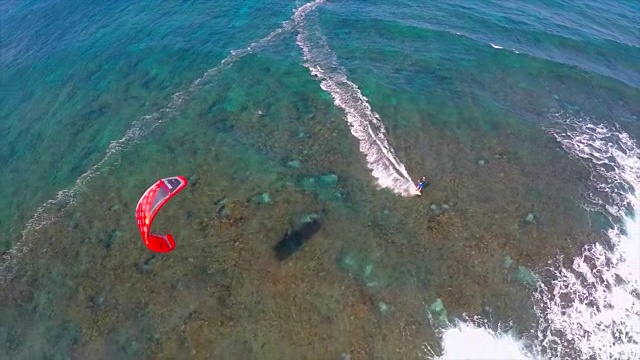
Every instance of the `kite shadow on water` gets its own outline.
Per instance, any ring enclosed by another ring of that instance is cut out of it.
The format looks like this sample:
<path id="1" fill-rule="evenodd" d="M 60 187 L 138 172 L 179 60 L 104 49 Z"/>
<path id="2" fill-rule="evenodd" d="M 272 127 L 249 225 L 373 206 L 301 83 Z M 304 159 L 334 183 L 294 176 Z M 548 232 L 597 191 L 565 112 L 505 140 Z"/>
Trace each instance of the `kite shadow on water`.
<path id="1" fill-rule="evenodd" d="M 276 258 L 280 261 L 284 261 L 294 254 L 322 228 L 322 219 L 318 216 L 309 217 L 300 225 L 287 230 L 284 236 L 273 248 Z"/>

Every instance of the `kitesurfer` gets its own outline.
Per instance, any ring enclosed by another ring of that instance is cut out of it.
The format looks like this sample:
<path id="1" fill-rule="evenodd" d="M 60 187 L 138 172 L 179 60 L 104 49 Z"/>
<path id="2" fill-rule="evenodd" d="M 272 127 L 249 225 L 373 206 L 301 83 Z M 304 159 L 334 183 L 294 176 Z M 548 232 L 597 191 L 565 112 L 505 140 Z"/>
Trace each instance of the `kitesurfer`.
<path id="1" fill-rule="evenodd" d="M 416 187 L 416 191 L 421 194 L 423 189 L 426 184 L 426 177 L 424 176 L 422 176 L 419 180 Z"/>

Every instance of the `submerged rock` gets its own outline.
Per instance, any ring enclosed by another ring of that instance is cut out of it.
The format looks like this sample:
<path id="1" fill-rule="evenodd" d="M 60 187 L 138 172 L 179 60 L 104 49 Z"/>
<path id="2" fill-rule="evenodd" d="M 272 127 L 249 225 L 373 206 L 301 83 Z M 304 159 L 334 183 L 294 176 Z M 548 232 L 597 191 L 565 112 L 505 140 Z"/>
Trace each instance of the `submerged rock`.
<path id="1" fill-rule="evenodd" d="M 537 275 L 536 275 L 529 269 L 524 266 L 518 266 L 515 274 L 513 278 L 518 283 L 533 287 L 537 286 L 539 279 Z"/>
<path id="2" fill-rule="evenodd" d="M 510 268 L 513 264 L 514 263 L 510 256 L 506 255 L 504 259 L 503 266 L 506 268 Z"/>
<path id="3" fill-rule="evenodd" d="M 226 197 L 219 200 L 214 203 L 215 206 L 222 207 L 226 206 L 227 202 L 228 201 Z"/>
<path id="4" fill-rule="evenodd" d="M 351 275 L 353 275 L 358 271 L 359 265 L 359 261 L 354 257 L 349 254 L 344 254 L 344 255 L 340 257 L 338 262 L 340 267 L 344 269 L 345 271 Z"/>
<path id="5" fill-rule="evenodd" d="M 368 288 L 373 289 L 378 289 L 386 287 L 390 283 L 389 275 L 383 271 L 381 267 L 375 265 L 374 261 L 366 256 L 355 253 L 343 253 L 338 260 L 338 265 L 342 270 L 346 272 L 354 279 Z"/>
<path id="6" fill-rule="evenodd" d="M 103 245 L 106 250 L 110 250 L 112 246 L 116 239 L 122 235 L 123 234 L 119 231 L 115 230 L 109 233 L 106 237 L 103 243 Z"/>
<path id="7" fill-rule="evenodd" d="M 214 204 L 216 207 L 216 217 L 219 219 L 226 219 L 230 217 L 230 213 L 226 206 L 227 206 L 227 198 L 225 197 L 215 202 Z"/>
<path id="8" fill-rule="evenodd" d="M 306 177 L 299 182 L 299 186 L 305 191 L 314 193 L 322 200 L 341 200 L 345 196 L 336 188 L 339 179 L 337 175 L 329 173 L 331 174 Z"/>
<path id="9" fill-rule="evenodd" d="M 338 180 L 338 176 L 334 174 L 330 173 L 331 174 L 324 175 L 320 177 L 321 181 L 328 185 L 332 186 L 337 184 Z"/>
<path id="10" fill-rule="evenodd" d="M 441 215 L 445 212 L 451 209 L 451 205 L 443 202 L 442 204 L 434 203 L 430 205 L 430 208 L 432 215 L 437 216 Z"/>
<path id="11" fill-rule="evenodd" d="M 305 189 L 306 190 L 311 191 L 317 186 L 316 183 L 316 179 L 313 177 L 305 177 L 300 183 L 301 187 Z"/>
<path id="12" fill-rule="evenodd" d="M 192 175 L 191 177 L 190 175 L 188 182 L 189 180 L 190 187 L 194 187 L 197 186 L 199 180 L 199 176 L 197 175 Z"/>
<path id="13" fill-rule="evenodd" d="M 298 169 L 301 165 L 300 161 L 296 160 L 292 160 L 292 161 L 287 162 L 287 167 L 294 169 Z"/>
<path id="14" fill-rule="evenodd" d="M 371 262 L 363 267 L 363 273 L 364 277 L 366 277 L 370 276 L 373 270 L 373 265 Z"/>
<path id="15" fill-rule="evenodd" d="M 230 218 L 230 214 L 231 215 L 229 211 L 226 207 L 223 207 L 219 209 L 216 214 L 219 219 L 226 219 Z"/>
<path id="16" fill-rule="evenodd" d="M 441 299 L 439 298 L 430 305 L 428 309 L 430 317 L 438 323 L 443 324 L 447 323 L 448 317 L 447 311 Z"/>
<path id="17" fill-rule="evenodd" d="M 260 194 L 255 195 L 251 198 L 251 202 L 253 203 L 260 204 L 268 204 L 272 203 L 272 200 L 269 193 L 265 192 Z"/>
<path id="18" fill-rule="evenodd" d="M 375 287 L 379 285 L 378 281 L 377 280 L 373 275 L 374 265 L 373 263 L 368 263 L 363 267 L 362 272 L 362 277 L 367 287 Z"/>
<path id="19" fill-rule="evenodd" d="M 376 305 L 378 312 L 382 315 L 387 315 L 391 309 L 389 305 L 384 302 L 380 301 L 376 304 Z"/>
<path id="20" fill-rule="evenodd" d="M 262 204 L 263 203 L 267 204 L 272 202 L 272 200 L 269 193 L 266 192 L 261 195 Z"/>
<path id="21" fill-rule="evenodd" d="M 299 229 L 306 225 L 307 224 L 320 219 L 320 215 L 315 213 L 311 213 L 302 216 L 297 219 L 294 224 L 294 229 Z"/>
<path id="22" fill-rule="evenodd" d="M 95 294 L 89 298 L 89 301 L 87 307 L 88 308 L 94 313 L 99 311 L 102 310 L 102 305 L 104 304 L 105 300 L 105 294 L 102 292 Z"/>
<path id="23" fill-rule="evenodd" d="M 528 213 L 524 219 L 524 222 L 528 224 L 532 224 L 532 225 L 537 223 L 536 217 L 534 213 Z"/>

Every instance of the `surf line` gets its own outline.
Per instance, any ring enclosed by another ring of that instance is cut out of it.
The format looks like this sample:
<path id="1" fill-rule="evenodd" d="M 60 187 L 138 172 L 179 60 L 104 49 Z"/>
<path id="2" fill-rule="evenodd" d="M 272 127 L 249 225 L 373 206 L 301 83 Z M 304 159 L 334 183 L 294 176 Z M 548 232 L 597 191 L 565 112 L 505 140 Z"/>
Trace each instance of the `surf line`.
<path id="1" fill-rule="evenodd" d="M 586 194 L 586 199 L 594 206 L 585 206 L 587 210 L 596 211 L 610 219 L 606 232 L 610 240 L 604 244 L 598 242 L 584 246 L 582 254 L 574 258 L 571 266 L 565 268 L 563 259 L 559 258 L 551 269 L 553 281 L 542 283 L 534 294 L 534 308 L 539 320 L 537 352 L 548 358 L 565 358 L 569 357 L 606 359 L 619 358 L 640 358 L 640 322 L 640 302 L 637 297 L 640 290 L 640 260 L 637 255 L 640 251 L 640 159 L 640 150 L 636 141 L 617 124 L 598 123 L 590 117 L 561 113 L 549 115 L 553 123 L 544 127 L 568 153 L 570 157 L 582 162 L 591 174 L 590 183 L 594 188 Z"/>
<path id="2" fill-rule="evenodd" d="M 17 259 L 32 248 L 35 240 L 39 237 L 44 230 L 59 218 L 76 202 L 78 193 L 82 191 L 91 179 L 118 163 L 117 155 L 129 148 L 159 125 L 171 119 L 190 96 L 199 90 L 213 77 L 243 57 L 261 49 L 292 29 L 302 21 L 307 13 L 314 10 L 323 0 L 317 0 L 305 4 L 293 10 L 293 14 L 290 19 L 283 21 L 280 27 L 274 30 L 265 37 L 251 43 L 245 48 L 234 50 L 216 66 L 206 71 L 201 77 L 194 80 L 188 88 L 173 95 L 170 102 L 163 108 L 151 114 L 143 116 L 133 122 L 122 138 L 111 142 L 104 157 L 95 165 L 79 177 L 71 187 L 57 192 L 55 197 L 47 201 L 38 208 L 32 217 L 26 224 L 16 245 L 3 254 L 3 260 L 0 264 L 0 284 L 5 284 L 15 276 Z"/>
<path id="3" fill-rule="evenodd" d="M 304 66 L 310 70 L 311 74 L 320 80 L 320 87 L 331 95 L 335 105 L 344 110 L 352 135 L 358 139 L 360 152 L 365 155 L 367 167 L 372 171 L 372 175 L 377 179 L 377 185 L 382 188 L 387 188 L 400 195 L 405 196 L 417 195 L 414 183 L 387 140 L 385 128 L 379 115 L 372 110 L 367 98 L 363 96 L 359 88 L 347 78 L 346 70 L 340 66 L 335 55 L 329 47 L 317 23 L 310 25 L 309 21 L 303 22 L 305 15 L 295 19 L 298 25 L 297 43 L 303 52 Z"/>

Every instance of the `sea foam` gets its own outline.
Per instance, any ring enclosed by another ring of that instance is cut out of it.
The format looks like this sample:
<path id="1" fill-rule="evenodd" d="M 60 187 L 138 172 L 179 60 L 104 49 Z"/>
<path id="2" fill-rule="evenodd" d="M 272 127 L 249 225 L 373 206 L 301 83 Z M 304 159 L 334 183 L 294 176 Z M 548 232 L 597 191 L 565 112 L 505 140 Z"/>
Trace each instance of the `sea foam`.
<path id="1" fill-rule="evenodd" d="M 630 135 L 616 127 L 593 123 L 592 119 L 579 118 L 558 114 L 553 116 L 555 120 L 546 130 L 557 139 L 569 155 L 582 162 L 590 169 L 593 190 L 586 195 L 585 209 L 599 212 L 610 218 L 613 225 L 607 232 L 610 244 L 591 244 L 585 247 L 569 268 L 562 267 L 560 259 L 556 259 L 547 271 L 551 280 L 540 283 L 534 294 L 534 306 L 538 321 L 526 342 L 508 334 L 497 333 L 485 326 L 463 322 L 444 331 L 442 337 L 443 359 L 455 358 L 478 359 L 503 357 L 537 359 L 636 359 L 640 358 L 640 216 L 640 150 Z M 482 341 L 494 352 L 488 354 L 482 352 Z M 480 344 L 478 349 L 473 344 Z"/>

